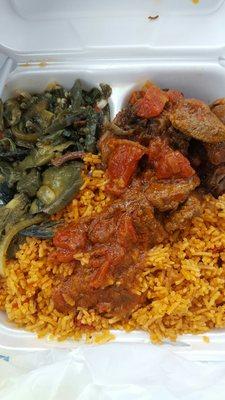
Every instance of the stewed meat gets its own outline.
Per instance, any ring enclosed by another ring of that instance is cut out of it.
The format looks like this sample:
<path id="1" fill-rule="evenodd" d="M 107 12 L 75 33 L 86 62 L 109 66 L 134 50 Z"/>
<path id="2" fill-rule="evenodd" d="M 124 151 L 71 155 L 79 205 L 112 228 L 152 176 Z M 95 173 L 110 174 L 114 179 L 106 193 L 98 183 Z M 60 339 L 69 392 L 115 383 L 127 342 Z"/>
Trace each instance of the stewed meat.
<path id="1" fill-rule="evenodd" d="M 208 143 L 216 143 L 220 142 L 225 141 L 225 126 L 219 119 L 210 109 L 206 104 L 199 100 L 193 99 L 186 99 L 178 104 L 173 110 L 170 114 L 170 121 L 174 127 L 182 132 L 186 135 L 202 141 Z"/>
<path id="2" fill-rule="evenodd" d="M 209 169 L 206 174 L 205 182 L 204 183 L 207 189 L 216 197 L 220 196 L 221 195 L 225 192 L 225 164 L 221 164 L 221 165 L 214 167 L 209 168 Z"/>
<path id="3" fill-rule="evenodd" d="M 139 179 L 132 188 L 127 189 L 123 195 L 119 199 L 115 201 L 103 212 L 98 215 L 90 222 L 88 230 L 88 238 L 93 244 L 98 243 L 108 243 L 115 240 L 115 233 L 117 237 L 116 240 L 125 247 L 132 246 L 134 242 L 143 247 L 153 246 L 157 243 L 161 243 L 165 238 L 166 234 L 160 222 L 155 217 L 153 207 L 142 191 L 141 181 Z"/>
<path id="4" fill-rule="evenodd" d="M 120 111 L 117 114 L 113 121 L 114 124 L 121 128 L 125 130 L 130 130 L 132 124 L 135 125 L 137 121 L 137 117 L 134 114 L 131 106 L 126 106 L 128 107 L 124 108 Z"/>
<path id="5" fill-rule="evenodd" d="M 210 107 L 212 112 L 220 119 L 223 124 L 225 124 L 225 98 L 220 98 L 222 99 L 216 99 L 218 100 L 214 101 Z"/>
<path id="6" fill-rule="evenodd" d="M 225 163 L 225 142 L 221 142 L 221 143 L 210 144 L 210 143 L 205 144 L 205 148 L 207 153 L 208 159 L 212 164 L 217 165 L 222 164 L 220 163 Z"/>
<path id="7" fill-rule="evenodd" d="M 169 145 L 172 149 L 180 151 L 185 157 L 187 157 L 189 148 L 190 138 L 184 135 L 184 134 L 177 130 L 171 125 L 170 125 L 166 131 L 165 131 L 163 136 L 167 141 Z"/>
<path id="8" fill-rule="evenodd" d="M 139 305 L 144 302 L 145 298 L 132 292 L 129 288 L 117 286 L 119 287 L 111 287 L 109 286 L 103 289 L 99 289 L 97 290 L 83 285 L 83 277 L 80 277 L 78 273 L 65 280 L 53 294 L 53 300 L 57 309 L 61 312 L 66 313 L 77 307 L 85 307 L 94 309 L 100 313 L 119 316 L 129 316 L 132 311 Z"/>
<path id="9" fill-rule="evenodd" d="M 166 230 L 168 233 L 173 232 L 177 230 L 181 230 L 186 228 L 187 224 L 190 222 L 193 217 L 198 216 L 201 214 L 201 203 L 200 198 L 196 193 L 192 193 L 183 205 L 181 205 L 179 209 L 173 212 L 167 217 L 165 218 L 164 222 L 164 226 Z"/>
<path id="10" fill-rule="evenodd" d="M 190 144 L 188 150 L 188 158 L 190 162 L 192 167 L 197 171 L 199 171 L 199 168 L 207 162 L 208 162 L 206 150 L 205 146 L 206 145 L 201 142 L 195 139 L 191 139 Z"/>
<path id="11" fill-rule="evenodd" d="M 178 209 L 177 208 L 181 202 L 182 203 L 187 199 L 189 195 L 194 189 L 200 185 L 200 179 L 196 174 L 190 177 L 185 179 L 159 180 L 154 176 L 149 179 L 144 180 L 146 185 L 145 194 L 151 204 L 158 210 L 162 212 Z"/>
<path id="12" fill-rule="evenodd" d="M 142 300 L 140 296 L 133 294 L 130 288 L 137 272 L 142 268 L 141 261 L 141 252 L 145 249 L 161 243 L 166 239 L 167 235 L 160 221 L 155 217 L 153 207 L 141 191 L 140 183 L 129 189 L 105 211 L 95 217 L 83 219 L 77 224 L 59 229 L 53 240 L 56 247 L 56 252 L 50 256 L 57 262 L 61 262 L 61 252 L 66 250 L 72 262 L 77 251 L 81 248 L 76 244 L 79 236 L 83 252 L 87 252 L 89 259 L 88 263 L 85 267 L 77 265 L 75 274 L 62 283 L 55 291 L 53 296 L 56 308 L 60 311 L 65 312 L 75 306 L 92 307 L 98 311 L 102 310 L 113 315 L 130 311 Z M 79 231 L 79 235 L 74 234 L 74 243 L 72 238 L 75 231 Z M 70 239 L 65 243 L 65 237 Z M 119 299 L 124 300 L 119 303 Z"/>

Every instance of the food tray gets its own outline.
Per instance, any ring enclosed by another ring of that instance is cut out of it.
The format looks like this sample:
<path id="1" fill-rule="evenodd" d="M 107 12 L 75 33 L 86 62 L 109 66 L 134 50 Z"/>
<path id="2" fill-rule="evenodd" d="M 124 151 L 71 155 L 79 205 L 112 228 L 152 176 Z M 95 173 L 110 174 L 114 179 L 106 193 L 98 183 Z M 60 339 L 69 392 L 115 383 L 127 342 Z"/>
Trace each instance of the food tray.
<path id="1" fill-rule="evenodd" d="M 76 78 L 80 78 L 85 86 L 90 87 L 101 82 L 109 83 L 112 87 L 113 92 L 110 102 L 112 118 L 121 109 L 132 89 L 142 85 L 147 80 L 152 80 L 161 87 L 175 88 L 183 91 L 186 97 L 196 97 L 208 102 L 225 95 L 225 27 L 224 23 L 225 13 L 225 0 L 202 0 L 198 5 L 194 5 L 191 0 L 163 0 L 142 1 L 128 0 L 111 2 L 107 0 L 95 2 L 91 0 L 66 2 L 46 0 L 37 2 L 33 0 L 0 0 L 1 13 L 0 18 L 0 50 L 5 56 L 5 61 L 0 71 L 0 95 L 5 99 L 21 88 L 33 92 L 41 92 L 51 81 L 56 81 L 69 89 Z M 225 360 L 225 330 L 207 332 L 210 341 L 207 345 L 203 340 L 202 336 L 184 335 L 175 343 L 166 342 L 165 346 L 189 359 L 202 360 Z M 7 322 L 6 316 L 3 312 L 0 316 L 0 345 L 3 349 L 12 348 L 24 350 L 34 349 L 38 350 L 55 347 L 64 348 L 72 348 L 82 345 L 73 341 L 58 342 L 45 339 L 37 339 L 35 335 L 15 327 Z M 116 342 L 130 342 L 136 346 L 143 342 L 150 342 L 147 334 L 140 332 L 127 333 L 116 331 Z M 156 20 L 148 19 L 149 15 L 153 16 L 160 15 Z"/>

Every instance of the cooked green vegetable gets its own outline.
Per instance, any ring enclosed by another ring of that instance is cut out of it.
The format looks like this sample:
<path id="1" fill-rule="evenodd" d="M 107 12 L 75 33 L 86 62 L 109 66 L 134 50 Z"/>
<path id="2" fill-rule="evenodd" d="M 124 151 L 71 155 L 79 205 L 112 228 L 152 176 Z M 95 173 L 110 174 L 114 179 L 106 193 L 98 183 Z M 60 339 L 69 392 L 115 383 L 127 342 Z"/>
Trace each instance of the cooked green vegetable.
<path id="1" fill-rule="evenodd" d="M 8 126 L 13 126 L 17 124 L 20 120 L 21 116 L 21 111 L 18 102 L 17 103 L 16 99 L 8 99 L 4 104 L 4 117 Z"/>
<path id="2" fill-rule="evenodd" d="M 55 146 L 47 145 L 43 145 L 39 144 L 39 147 L 32 150 L 31 151 L 29 155 L 22 161 L 19 164 L 19 168 L 22 170 L 30 169 L 31 168 L 43 166 L 49 163 L 51 159 L 55 157 L 57 155 L 61 154 L 62 151 L 66 149 L 74 143 L 69 141 L 62 144 Z"/>
<path id="3" fill-rule="evenodd" d="M 23 219 L 20 220 L 10 227 L 7 231 L 0 243 L 0 274 L 3 275 L 4 273 L 4 269 L 6 266 L 5 264 L 7 255 L 7 251 L 12 240 L 20 231 L 34 224 L 37 224 L 43 221 L 43 215 L 37 215 L 33 217 L 29 216 L 30 215 L 25 215 Z"/>
<path id="4" fill-rule="evenodd" d="M 8 186 L 11 187 L 20 179 L 21 175 L 21 174 L 17 169 L 13 167 L 13 165 L 5 161 L 0 161 L 0 182 L 4 182 L 3 181 L 7 182 Z"/>
<path id="5" fill-rule="evenodd" d="M 4 160 L 9 161 L 19 160 L 25 157 L 29 152 L 29 150 L 27 149 L 22 149 L 18 147 L 17 148 L 15 151 L 0 152 L 0 160 Z"/>
<path id="6" fill-rule="evenodd" d="M 21 141 L 31 143 L 35 143 L 39 137 L 40 135 L 36 133 L 24 133 L 20 131 L 15 127 L 12 128 L 12 133 L 15 139 L 17 139 L 17 141 Z"/>
<path id="7" fill-rule="evenodd" d="M 23 229 L 29 226 L 43 221 L 43 215 L 38 215 L 34 217 L 29 216 L 27 213 L 29 203 L 28 199 L 24 194 L 20 194 L 15 196 L 9 203 L 4 206 L 0 207 L 0 274 L 2 274 L 5 266 L 5 260 L 7 253 L 8 248 L 11 242 L 15 235 Z"/>
<path id="8" fill-rule="evenodd" d="M 5 138 L 0 139 L 0 149 L 3 151 L 12 151 L 10 152 L 16 151 L 16 145 L 11 138 L 7 137 L 3 137 Z"/>
<path id="9" fill-rule="evenodd" d="M 98 113 L 92 112 L 89 117 L 88 120 L 86 128 L 87 134 L 86 132 L 85 143 L 85 147 L 86 151 L 93 153 L 97 152 L 96 151 L 97 139 L 98 138 L 97 133 L 97 127 L 99 118 Z"/>
<path id="10" fill-rule="evenodd" d="M 72 111 L 66 110 L 64 111 L 63 111 L 55 118 L 50 126 L 46 129 L 46 133 L 52 133 L 56 131 L 61 130 L 69 126 L 77 119 L 78 119 L 81 114 L 82 114 L 80 110 L 78 111 Z"/>
<path id="11" fill-rule="evenodd" d="M 42 206 L 41 211 L 51 215 L 57 212 L 63 208 L 67 204 L 71 201 L 74 196 L 79 190 L 83 183 L 83 180 L 81 174 L 82 167 L 82 163 L 78 162 L 71 162 L 70 164 L 64 165 L 60 167 L 51 167 L 46 170 L 43 174 L 43 181 L 41 186 L 37 193 L 37 198 Z M 40 211 L 40 204 L 39 209 Z"/>
<path id="12" fill-rule="evenodd" d="M 74 142 L 76 135 L 73 131 L 65 129 L 63 129 L 50 134 L 47 134 L 43 136 L 39 139 L 39 143 L 42 144 L 50 144 L 55 146 L 65 142 L 66 139 L 73 140 Z M 75 146 L 75 143 L 74 144 Z"/>
<path id="13" fill-rule="evenodd" d="M 103 125 L 106 123 L 110 122 L 110 108 L 108 102 L 107 104 L 102 110 L 102 121 Z"/>
<path id="14" fill-rule="evenodd" d="M 22 230 L 19 234 L 20 236 L 27 237 L 34 237 L 42 239 L 49 239 L 53 237 L 56 229 L 59 226 L 60 222 L 52 221 L 46 221 L 48 222 L 44 222 L 39 225 L 33 225 L 27 228 Z"/>
<path id="15" fill-rule="evenodd" d="M 28 205 L 28 201 L 27 197 L 23 194 L 19 194 L 21 195 L 16 195 L 11 201 L 4 206 L 0 207 L 0 237 L 9 231 L 13 225 L 19 221 L 27 211 Z"/>
<path id="16" fill-rule="evenodd" d="M 40 172 L 36 169 L 35 168 L 30 170 L 30 172 L 26 173 L 27 172 L 22 173 L 20 178 L 18 182 L 17 183 L 17 191 L 20 193 L 24 193 L 29 197 L 34 197 L 36 194 L 41 184 L 41 179 Z"/>
<path id="17" fill-rule="evenodd" d="M 82 174 L 82 161 L 73 161 L 77 159 L 82 160 L 86 152 L 97 153 L 97 143 L 102 125 L 110 120 L 109 105 L 108 100 L 111 94 L 111 87 L 106 84 L 101 84 L 88 90 L 84 89 L 79 78 L 69 91 L 58 84 L 52 84 L 42 93 L 31 94 L 24 91 L 19 91 L 14 98 L 10 98 L 3 103 L 0 98 L 0 261 L 2 265 L 0 272 L 2 272 L 7 250 L 10 245 L 10 254 L 13 255 L 21 236 L 33 236 L 43 238 L 49 238 L 53 236 L 55 224 L 48 221 L 49 216 L 60 210 L 67 205 L 78 192 L 83 183 Z M 37 225 L 44 220 L 48 219 L 41 225 Z M 31 214 L 37 214 L 34 218 Z M 21 235 L 17 234 L 22 230 Z"/>
<path id="18" fill-rule="evenodd" d="M 74 84 L 70 92 L 71 94 L 71 101 L 72 109 L 75 110 L 79 109 L 83 104 L 82 88 L 81 81 L 78 79 L 77 79 Z"/>
<path id="19" fill-rule="evenodd" d="M 83 91 L 83 97 L 85 101 L 88 105 L 95 106 L 96 104 L 98 108 L 103 109 L 106 105 L 108 103 L 108 99 L 111 95 L 112 91 L 111 87 L 107 84 L 100 83 L 102 84 L 98 85 L 100 86 L 100 89 L 95 87 L 93 88 L 89 91 Z"/>
<path id="20" fill-rule="evenodd" d="M 112 89 L 111 89 L 110 85 L 104 83 L 100 83 L 100 85 L 99 85 L 101 89 L 102 93 L 102 97 L 106 99 L 109 99 L 112 93 Z"/>
<path id="21" fill-rule="evenodd" d="M 43 204 L 40 200 L 36 198 L 32 203 L 30 207 L 29 213 L 32 215 L 37 214 L 41 212 L 42 212 L 43 208 Z"/>
<path id="22" fill-rule="evenodd" d="M 3 113 L 3 103 L 1 99 L 0 100 L 0 131 L 3 131 L 4 130 L 4 126 Z"/>
<path id="23" fill-rule="evenodd" d="M 89 91 L 83 91 L 83 97 L 85 101 L 88 105 L 92 106 L 92 107 L 97 104 L 97 102 L 101 100 L 102 96 L 101 90 L 97 88 L 93 88 Z"/>
<path id="24" fill-rule="evenodd" d="M 41 98 L 39 101 L 39 95 L 37 98 L 37 101 L 33 102 L 33 105 L 31 102 L 31 105 L 26 112 L 24 116 L 27 119 L 29 119 L 35 116 L 38 116 L 43 110 L 47 109 L 48 105 L 48 102 L 46 98 Z"/>
<path id="25" fill-rule="evenodd" d="M 33 94 L 33 96 L 29 93 L 23 90 L 17 90 L 16 93 L 16 98 L 19 104 L 20 104 L 20 108 L 22 111 L 26 110 L 30 107 L 34 100 L 33 100 L 35 96 Z"/>
<path id="26" fill-rule="evenodd" d="M 0 139 L 0 160 L 12 161 L 13 160 L 18 160 L 22 158 L 24 158 L 25 155 L 27 155 L 28 151 L 27 149 L 22 149 L 16 145 L 16 143 L 9 137 L 5 136 L 4 138 Z"/>
<path id="27" fill-rule="evenodd" d="M 7 258 L 10 259 L 15 258 L 16 253 L 19 249 L 20 245 L 26 240 L 24 236 L 20 235 L 20 233 L 19 233 L 15 235 L 11 241 L 9 246 L 7 250 Z"/>
<path id="28" fill-rule="evenodd" d="M 4 161 L 0 161 L 0 207 L 7 204 L 14 196 L 15 192 L 16 192 L 14 187 L 13 189 L 15 182 L 19 179 L 20 175 L 10 164 Z"/>
<path id="29" fill-rule="evenodd" d="M 51 112 L 45 109 L 39 112 L 39 119 L 41 127 L 45 130 L 51 123 L 54 117 L 54 114 Z"/>
<path id="30" fill-rule="evenodd" d="M 9 187 L 7 183 L 4 181 L 0 183 L 0 207 L 1 207 L 5 205 L 13 198 L 14 194 L 15 193 L 13 189 Z"/>

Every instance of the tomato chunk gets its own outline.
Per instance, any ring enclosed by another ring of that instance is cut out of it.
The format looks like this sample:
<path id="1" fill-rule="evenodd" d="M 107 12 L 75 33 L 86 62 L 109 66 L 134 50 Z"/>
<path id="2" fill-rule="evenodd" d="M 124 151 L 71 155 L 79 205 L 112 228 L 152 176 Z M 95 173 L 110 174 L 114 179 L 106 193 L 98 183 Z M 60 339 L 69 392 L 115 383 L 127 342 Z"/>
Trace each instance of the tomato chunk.
<path id="1" fill-rule="evenodd" d="M 162 139 L 158 138 L 150 143 L 148 152 L 149 158 L 150 163 L 154 166 L 156 172 L 156 176 L 158 179 L 181 178 L 187 178 L 192 176 L 195 174 L 195 170 L 191 166 L 189 160 L 185 157 L 178 151 L 171 149 Z"/>
<path id="2" fill-rule="evenodd" d="M 144 86 L 144 95 L 134 103 L 134 111 L 137 116 L 144 118 L 149 118 L 158 116 L 163 110 L 165 105 L 168 101 L 168 97 L 166 92 L 162 91 L 160 88 L 149 82 Z"/>
<path id="3" fill-rule="evenodd" d="M 49 260 L 55 263 L 56 264 L 64 263 L 68 263 L 72 261 L 74 261 L 74 252 L 69 251 L 71 250 L 60 249 L 53 252 L 49 255 Z"/>
<path id="4" fill-rule="evenodd" d="M 142 146 L 134 142 L 130 141 L 124 141 L 120 140 L 110 156 L 108 162 L 107 175 L 110 181 L 107 187 L 107 190 L 115 194 L 118 192 L 118 195 L 126 187 L 127 187 L 137 167 L 138 162 L 145 153 L 147 151 Z"/>
<path id="5" fill-rule="evenodd" d="M 149 118 L 158 116 L 163 110 L 166 103 L 169 101 L 170 105 L 173 106 L 175 105 L 184 98 L 182 92 L 172 89 L 167 90 L 169 91 L 164 91 L 152 83 L 150 82 L 146 82 L 141 91 L 133 91 L 130 97 L 129 103 L 134 106 L 134 111 L 137 116 L 144 118 Z"/>
<path id="6" fill-rule="evenodd" d="M 129 101 L 130 104 L 133 105 L 140 99 L 144 96 L 145 92 L 143 91 L 133 91 L 131 95 Z"/>
<path id="7" fill-rule="evenodd" d="M 84 248 L 86 244 L 87 238 L 86 231 L 86 227 L 83 225 L 70 224 L 65 227 L 57 231 L 53 239 L 53 243 L 56 247 L 60 247 L 62 249 L 72 251 L 74 255 L 76 250 Z"/>

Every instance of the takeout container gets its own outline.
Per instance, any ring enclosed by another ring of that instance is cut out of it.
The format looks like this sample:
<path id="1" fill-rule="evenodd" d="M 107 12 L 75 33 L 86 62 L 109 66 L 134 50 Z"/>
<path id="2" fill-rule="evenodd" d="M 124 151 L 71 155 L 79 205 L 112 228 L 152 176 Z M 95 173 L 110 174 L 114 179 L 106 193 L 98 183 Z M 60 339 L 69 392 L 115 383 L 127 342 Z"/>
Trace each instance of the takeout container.
<path id="1" fill-rule="evenodd" d="M 58 82 L 67 88 L 71 87 L 76 78 L 80 78 L 85 86 L 90 87 L 101 82 L 107 82 L 112 86 L 113 92 L 110 102 L 112 118 L 122 108 L 131 90 L 141 85 L 147 80 L 152 80 L 161 87 L 176 88 L 184 92 L 186 97 L 196 97 L 208 102 L 225 95 L 225 0 L 202 0 L 195 6 L 191 0 L 116 0 L 65 0 L 0 0 L 0 53 L 5 54 L 5 61 L 0 71 L 0 95 L 4 100 L 15 93 L 16 89 L 24 89 L 32 92 L 44 90 L 47 84 L 54 81 Z M 203 336 L 184 335 L 175 343 L 166 342 L 166 346 L 190 359 L 201 360 L 225 360 L 225 330 L 207 332 L 211 343 L 207 344 L 203 341 Z M 39 350 L 54 347 L 73 348 L 81 345 L 73 341 L 57 342 L 37 339 L 36 335 L 17 328 L 8 322 L 5 313 L 0 314 L 0 348 L 10 348 L 27 350 L 31 348 Z M 136 344 L 149 341 L 147 334 L 141 332 L 125 333 L 116 331 L 116 342 L 130 342 Z M 154 20 L 147 17 L 159 15 Z"/>

